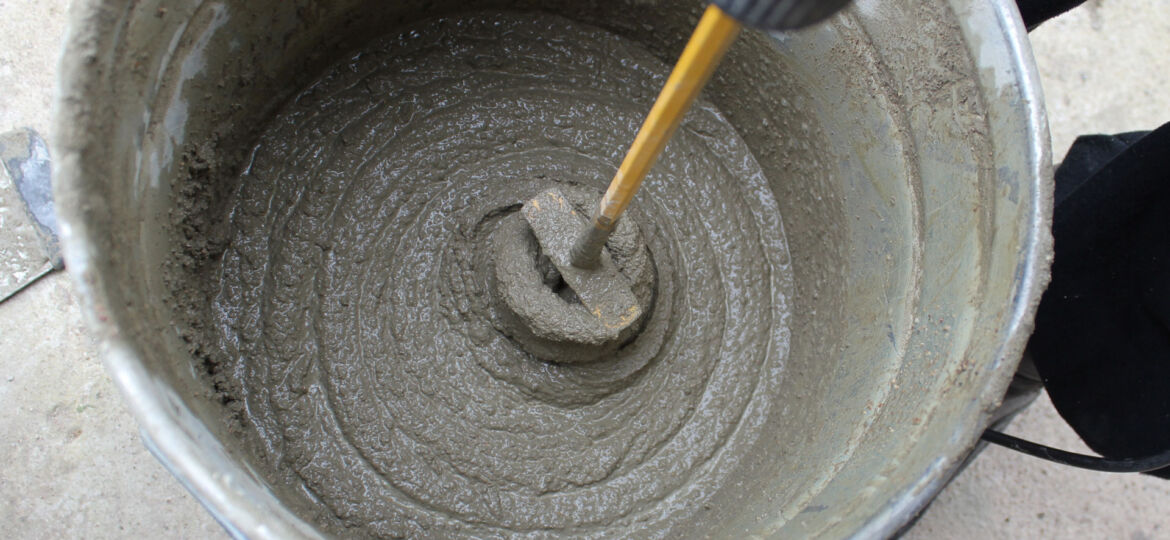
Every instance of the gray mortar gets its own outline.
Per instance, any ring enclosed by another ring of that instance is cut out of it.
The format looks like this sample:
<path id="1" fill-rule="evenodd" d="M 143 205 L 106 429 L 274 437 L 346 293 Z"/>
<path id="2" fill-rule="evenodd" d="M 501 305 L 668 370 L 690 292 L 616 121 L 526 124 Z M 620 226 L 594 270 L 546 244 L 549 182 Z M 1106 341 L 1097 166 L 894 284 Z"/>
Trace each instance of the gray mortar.
<path id="1" fill-rule="evenodd" d="M 669 509 L 703 504 L 754 442 L 760 422 L 776 402 L 788 334 L 785 308 L 792 284 L 778 212 L 765 178 L 741 139 L 710 103 L 699 103 L 644 185 L 642 202 L 616 243 L 630 246 L 620 262 L 636 275 L 646 314 L 645 325 L 607 344 L 608 358 L 588 365 L 544 363 L 505 335 L 491 278 L 540 280 L 532 242 L 516 242 L 504 252 L 492 248 L 531 234 L 515 211 L 531 196 L 559 184 L 583 207 L 601 193 L 670 68 L 636 45 L 605 31 L 554 16 L 487 13 L 431 20 L 372 43 L 307 87 L 266 129 L 241 180 L 214 304 L 216 341 L 248 412 L 246 420 L 265 443 L 257 458 L 292 474 L 294 483 L 320 500 L 319 522 L 367 535 L 469 537 L 542 531 L 608 539 L 633 531 L 659 537 L 674 524 Z M 545 311 L 543 325 L 572 326 L 567 309 Z M 649 261 L 632 224 L 642 230 L 659 272 L 655 291 Z M 578 351 L 548 339 L 549 357 L 562 359 Z"/>

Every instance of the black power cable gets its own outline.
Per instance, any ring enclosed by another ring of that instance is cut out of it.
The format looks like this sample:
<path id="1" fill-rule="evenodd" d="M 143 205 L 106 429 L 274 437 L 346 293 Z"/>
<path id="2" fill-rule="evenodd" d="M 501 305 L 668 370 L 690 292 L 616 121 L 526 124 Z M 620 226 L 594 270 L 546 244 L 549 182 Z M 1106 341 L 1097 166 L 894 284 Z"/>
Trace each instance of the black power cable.
<path id="1" fill-rule="evenodd" d="M 1170 467 L 1170 450 L 1151 456 L 1142 458 L 1112 459 L 1075 453 L 1057 449 L 1022 439 L 989 429 L 984 431 L 982 438 L 985 441 L 1056 463 L 1089 470 L 1118 473 L 1140 473 Z"/>

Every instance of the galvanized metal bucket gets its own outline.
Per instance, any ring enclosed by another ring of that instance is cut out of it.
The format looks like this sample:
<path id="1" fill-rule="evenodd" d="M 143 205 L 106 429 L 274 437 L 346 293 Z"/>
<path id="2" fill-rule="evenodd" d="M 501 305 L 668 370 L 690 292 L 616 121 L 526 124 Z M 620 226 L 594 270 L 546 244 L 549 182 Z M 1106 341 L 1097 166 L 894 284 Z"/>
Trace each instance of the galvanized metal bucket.
<path id="1" fill-rule="evenodd" d="M 973 445 L 1005 391 L 1028 335 L 1035 306 L 1047 279 L 1051 196 L 1047 129 L 1040 89 L 1022 25 L 1011 1 L 893 2 L 862 0 L 824 26 L 788 35 L 751 34 L 733 50 L 707 93 L 739 130 L 767 173 L 794 180 L 773 183 L 787 231 L 796 281 L 791 348 L 783 384 L 792 405 L 770 420 L 763 442 L 785 448 L 784 459 L 747 471 L 763 485 L 757 495 L 718 512 L 720 519 L 689 523 L 688 534 L 747 537 L 875 537 L 890 534 L 906 523 L 935 495 Z M 138 420 L 146 443 L 177 478 L 236 536 L 252 538 L 317 537 L 320 533 L 288 503 L 294 496 L 257 473 L 227 424 L 206 375 L 181 337 L 179 308 L 169 299 L 180 233 L 171 219 L 178 205 L 203 204 L 211 221 L 232 177 L 193 170 L 185 156 L 216 151 L 221 162 L 242 164 L 256 129 L 290 93 L 344 53 L 402 22 L 458 9 L 506 7 L 552 11 L 629 36 L 671 63 L 702 5 L 696 2 L 631 0 L 454 2 L 84 0 L 73 8 L 55 113 L 56 187 L 68 266 L 101 341 L 107 366 Z M 792 130 L 817 130 L 822 148 L 790 148 Z M 798 110 L 808 121 L 793 123 L 780 110 Z"/>

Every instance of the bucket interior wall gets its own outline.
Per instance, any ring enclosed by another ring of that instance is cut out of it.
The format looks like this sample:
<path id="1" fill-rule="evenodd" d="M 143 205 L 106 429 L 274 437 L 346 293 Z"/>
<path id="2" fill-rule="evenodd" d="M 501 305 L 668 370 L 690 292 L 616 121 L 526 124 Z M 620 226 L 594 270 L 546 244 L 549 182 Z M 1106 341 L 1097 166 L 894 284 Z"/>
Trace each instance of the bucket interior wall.
<path id="1" fill-rule="evenodd" d="M 728 117 L 761 164 L 780 207 L 795 280 L 791 296 L 791 345 L 783 372 L 783 405 L 774 408 L 750 458 L 742 462 L 708 509 L 681 512 L 674 531 L 692 536 L 848 536 L 861 531 L 889 533 L 911 517 L 969 448 L 1014 371 L 1044 270 L 1048 194 L 1040 187 L 1048 152 L 1037 142 L 1045 129 L 1027 88 L 1029 52 L 1019 50 L 1011 6 L 971 2 L 883 2 L 862 0 L 825 25 L 778 37 L 747 31 L 737 42 L 704 95 Z M 428 1 L 424 2 L 286 1 L 111 1 L 84 2 L 73 22 L 70 49 L 86 53 L 65 59 L 65 105 L 59 113 L 57 150 L 65 170 L 79 179 L 59 189 L 71 223 L 70 264 L 77 264 L 100 326 L 116 329 L 110 369 L 133 371 L 119 380 L 157 453 L 230 529 L 263 536 L 255 525 L 278 520 L 311 535 L 312 502 L 256 465 L 228 421 L 197 339 L 200 299 L 171 293 L 215 270 L 207 239 L 216 237 L 259 129 L 283 103 L 329 65 L 391 29 L 454 11 L 483 9 L 540 10 L 595 25 L 638 42 L 666 63 L 673 63 L 704 5 L 688 1 Z M 216 458 L 237 468 L 229 480 L 201 478 Z M 239 512 L 269 507 L 274 513 L 241 519 Z M 186 446 L 159 439 L 163 435 L 189 438 Z M 249 497 L 235 514 L 225 508 Z"/>

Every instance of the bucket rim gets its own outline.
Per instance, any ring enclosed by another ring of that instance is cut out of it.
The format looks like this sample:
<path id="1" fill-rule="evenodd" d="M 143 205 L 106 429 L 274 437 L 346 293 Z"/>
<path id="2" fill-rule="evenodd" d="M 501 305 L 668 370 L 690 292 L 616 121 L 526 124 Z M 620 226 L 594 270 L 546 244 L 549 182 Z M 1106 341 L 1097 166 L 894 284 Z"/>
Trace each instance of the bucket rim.
<path id="1" fill-rule="evenodd" d="M 94 133 L 105 133 L 99 112 L 88 102 L 93 87 L 103 84 L 105 56 L 122 36 L 97 30 L 129 16 L 130 0 L 80 0 L 73 5 L 60 61 L 52 114 L 51 145 L 55 177 L 54 187 L 66 266 L 107 369 L 136 420 L 145 445 L 203 506 L 236 538 L 322 538 L 316 529 L 283 506 L 271 491 L 250 480 L 253 474 L 231 460 L 225 451 L 206 453 L 208 443 L 217 444 L 212 433 L 189 412 L 176 395 L 146 370 L 132 339 L 122 332 L 109 307 L 113 301 L 98 271 L 103 242 L 89 224 L 89 216 L 107 208 L 103 201 L 92 199 L 91 178 L 104 178 L 110 171 L 97 169 L 86 156 L 104 150 L 94 147 Z M 977 441 L 994 408 L 1002 398 L 1030 334 L 1036 309 L 1047 283 L 1052 250 L 1051 227 L 1051 153 L 1041 85 L 1026 32 L 1013 0 L 948 0 L 965 32 L 978 24 L 992 24 L 999 40 L 991 45 L 1010 62 L 1019 99 L 1007 106 L 1026 123 L 1025 170 L 1033 195 L 1019 256 L 1021 268 L 1014 281 L 1014 296 L 993 366 L 997 368 L 974 400 L 967 404 L 964 415 L 978 418 L 970 432 L 958 433 L 933 466 L 851 536 L 859 539 L 891 536 L 917 516 L 951 479 Z"/>

